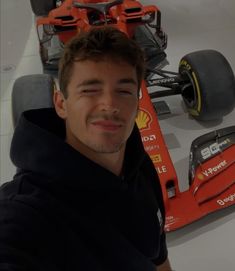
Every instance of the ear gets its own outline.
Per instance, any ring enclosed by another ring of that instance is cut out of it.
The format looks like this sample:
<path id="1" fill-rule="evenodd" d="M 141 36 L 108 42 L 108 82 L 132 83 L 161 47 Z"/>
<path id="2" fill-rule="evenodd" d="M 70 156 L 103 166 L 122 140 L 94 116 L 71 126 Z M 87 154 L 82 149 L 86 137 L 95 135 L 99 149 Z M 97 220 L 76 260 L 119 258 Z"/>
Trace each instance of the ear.
<path id="1" fill-rule="evenodd" d="M 57 112 L 58 116 L 62 118 L 62 119 L 66 119 L 67 115 L 66 99 L 64 97 L 63 93 L 61 91 L 57 90 L 54 91 L 53 100 L 54 104 L 56 112 Z"/>

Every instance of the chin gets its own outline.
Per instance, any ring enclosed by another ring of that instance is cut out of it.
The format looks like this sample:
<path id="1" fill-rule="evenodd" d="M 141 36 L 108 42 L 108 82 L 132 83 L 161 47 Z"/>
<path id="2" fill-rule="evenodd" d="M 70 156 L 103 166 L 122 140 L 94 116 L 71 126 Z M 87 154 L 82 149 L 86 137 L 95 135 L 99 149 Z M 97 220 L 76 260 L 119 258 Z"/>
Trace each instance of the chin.
<path id="1" fill-rule="evenodd" d="M 99 153 L 116 153 L 120 151 L 124 146 L 125 144 L 120 142 L 116 143 L 113 143 L 107 144 L 107 141 L 102 143 L 101 142 L 97 143 L 93 142 L 92 144 L 89 144 L 91 149 L 96 152 Z"/>

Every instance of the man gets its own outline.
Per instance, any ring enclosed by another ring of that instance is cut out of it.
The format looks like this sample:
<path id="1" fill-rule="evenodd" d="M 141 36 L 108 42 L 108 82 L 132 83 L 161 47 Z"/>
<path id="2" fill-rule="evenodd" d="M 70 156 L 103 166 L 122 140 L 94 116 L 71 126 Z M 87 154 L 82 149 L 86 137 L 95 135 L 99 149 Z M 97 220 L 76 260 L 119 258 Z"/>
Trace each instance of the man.
<path id="1" fill-rule="evenodd" d="M 55 109 L 38 109 L 24 112 L 15 130 L 11 148 L 11 159 L 19 170 L 12 182 L 2 186 L 0 194 L 0 265 L 0 270 L 54 270 L 151 271 L 155 270 L 166 271 L 171 270 L 167 256 L 164 227 L 160 217 L 164 218 L 164 210 L 160 185 L 153 164 L 144 150 L 135 121 L 138 109 L 138 93 L 144 70 L 144 61 L 142 53 L 138 46 L 118 30 L 108 27 L 96 29 L 73 39 L 66 47 L 60 63 L 59 72 L 59 81 L 61 90 L 54 93 L 54 101 Z"/>

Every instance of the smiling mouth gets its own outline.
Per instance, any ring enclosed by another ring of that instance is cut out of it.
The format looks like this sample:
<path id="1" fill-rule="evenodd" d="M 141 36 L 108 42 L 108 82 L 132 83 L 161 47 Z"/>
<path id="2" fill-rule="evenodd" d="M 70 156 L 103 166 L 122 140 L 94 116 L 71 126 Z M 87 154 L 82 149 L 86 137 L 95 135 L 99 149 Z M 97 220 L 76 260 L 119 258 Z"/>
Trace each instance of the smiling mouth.
<path id="1" fill-rule="evenodd" d="M 107 131 L 114 132 L 118 130 L 122 127 L 122 124 L 115 122 L 107 120 L 103 120 L 99 121 L 95 121 L 90 124 L 94 125 L 96 128 Z"/>

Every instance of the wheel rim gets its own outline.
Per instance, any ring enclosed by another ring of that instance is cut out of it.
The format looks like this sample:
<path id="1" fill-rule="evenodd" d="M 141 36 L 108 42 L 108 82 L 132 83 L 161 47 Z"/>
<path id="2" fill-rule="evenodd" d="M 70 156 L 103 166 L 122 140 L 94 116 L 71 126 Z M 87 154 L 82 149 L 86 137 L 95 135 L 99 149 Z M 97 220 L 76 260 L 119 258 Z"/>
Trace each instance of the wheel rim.
<path id="1" fill-rule="evenodd" d="M 197 92 L 196 88 L 195 83 L 189 71 L 185 70 L 182 70 L 181 73 L 182 76 L 185 81 L 189 83 L 186 83 L 182 90 L 182 96 L 185 102 L 189 108 L 196 109 L 197 107 Z"/>

